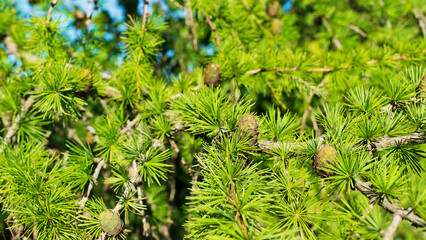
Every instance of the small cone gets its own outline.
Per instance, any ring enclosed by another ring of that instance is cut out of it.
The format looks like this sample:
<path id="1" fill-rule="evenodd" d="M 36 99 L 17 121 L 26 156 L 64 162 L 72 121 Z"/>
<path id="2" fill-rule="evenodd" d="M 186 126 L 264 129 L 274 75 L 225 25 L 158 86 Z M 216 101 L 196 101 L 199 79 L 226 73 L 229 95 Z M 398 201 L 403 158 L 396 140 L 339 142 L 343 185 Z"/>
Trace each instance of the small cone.
<path id="1" fill-rule="evenodd" d="M 210 63 L 206 68 L 204 74 L 204 81 L 206 85 L 211 86 L 217 86 L 219 82 L 220 78 L 220 70 L 219 65 L 215 63 Z"/>
<path id="2" fill-rule="evenodd" d="M 333 146 L 329 145 L 323 145 L 317 153 L 314 159 L 314 163 L 313 163 L 315 171 L 319 177 L 323 178 L 326 177 L 333 175 L 333 174 L 322 169 L 320 168 L 326 166 L 326 163 L 334 163 L 336 158 L 337 158 L 337 152 L 335 148 Z"/>
<path id="3" fill-rule="evenodd" d="M 120 233 L 124 224 L 123 223 L 118 213 L 117 213 L 110 209 L 104 211 L 99 214 L 99 220 L 102 230 L 110 236 L 115 236 L 119 233 Z"/>
<path id="4" fill-rule="evenodd" d="M 258 128 L 259 130 L 259 125 L 257 121 L 253 115 L 251 114 L 246 114 L 242 116 L 238 123 L 238 127 L 242 132 L 246 134 L 252 138 L 252 140 L 250 143 L 251 146 L 254 146 L 257 142 L 258 137 L 259 133 Z"/>
<path id="5" fill-rule="evenodd" d="M 267 11 L 268 15 L 272 18 L 274 18 L 278 16 L 280 8 L 280 4 L 279 1 L 275 1 L 273 2 L 268 6 Z"/>
<path id="6" fill-rule="evenodd" d="M 280 20 L 276 18 L 274 18 L 273 20 L 272 18 L 271 27 L 271 32 L 275 35 L 277 35 L 281 33 L 282 29 L 282 24 L 281 20 Z"/>

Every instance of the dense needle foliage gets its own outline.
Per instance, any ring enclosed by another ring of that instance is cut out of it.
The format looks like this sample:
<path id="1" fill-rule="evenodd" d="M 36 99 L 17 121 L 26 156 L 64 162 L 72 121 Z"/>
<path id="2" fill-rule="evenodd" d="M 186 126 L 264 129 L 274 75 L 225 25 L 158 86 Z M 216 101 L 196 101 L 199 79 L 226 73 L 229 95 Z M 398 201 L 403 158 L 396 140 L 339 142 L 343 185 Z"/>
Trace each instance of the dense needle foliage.
<path id="1" fill-rule="evenodd" d="M 190 0 L 88 1 L 88 9 L 81 9 L 74 1 L 50 0 L 31 0 L 24 5 L 32 11 L 30 15 L 24 11 L 23 1 L 3 0 L 0 4 L 0 239 L 247 239 L 425 239 L 426 212 L 426 3 L 421 0 L 299 0 Z M 119 20 L 107 10 L 112 1 L 118 4 L 126 15 Z"/>

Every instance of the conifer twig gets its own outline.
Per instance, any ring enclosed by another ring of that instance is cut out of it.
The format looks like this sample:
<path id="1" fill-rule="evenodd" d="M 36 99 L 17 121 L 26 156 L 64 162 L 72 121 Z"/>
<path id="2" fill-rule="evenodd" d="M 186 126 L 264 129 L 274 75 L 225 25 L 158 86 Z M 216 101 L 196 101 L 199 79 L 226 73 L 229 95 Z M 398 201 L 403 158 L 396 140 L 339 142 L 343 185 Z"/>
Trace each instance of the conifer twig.
<path id="1" fill-rule="evenodd" d="M 29 109 L 32 105 L 34 101 L 35 100 L 33 96 L 30 96 L 24 103 L 21 109 L 21 112 L 18 114 L 17 115 L 10 127 L 6 133 L 3 144 L 6 145 L 10 140 L 15 133 L 18 127 L 21 120 L 21 119 L 25 117 Z"/>
<path id="2" fill-rule="evenodd" d="M 424 37 L 426 37 L 426 18 L 419 7 L 415 7 L 414 12 L 415 16 L 418 20 L 419 26 Z"/>
<path id="3" fill-rule="evenodd" d="M 406 144 L 421 144 L 426 142 L 426 136 L 424 136 L 419 133 L 412 133 L 412 134 L 396 137 L 384 137 L 380 139 L 373 142 L 375 148 L 385 148 L 396 145 L 399 142 L 403 142 Z M 269 151 L 273 148 L 278 146 L 281 143 L 267 140 L 259 140 L 258 147 L 263 151 Z M 303 146 L 297 142 L 288 142 L 283 144 L 288 146 L 290 151 L 294 151 Z M 324 134 L 319 137 L 320 144 L 325 140 L 326 135 Z M 367 150 L 371 150 L 371 146 L 367 146 Z"/>
<path id="4" fill-rule="evenodd" d="M 217 33 L 217 29 L 216 28 L 213 24 L 211 20 L 211 16 L 206 16 L 206 22 L 209 26 L 214 35 L 214 36 L 218 50 L 221 50 L 220 43 L 220 39 Z"/>
<path id="5" fill-rule="evenodd" d="M 49 8 L 46 20 L 46 25 L 49 25 L 52 13 L 54 8 L 57 3 L 57 0 L 53 0 L 50 4 L 50 8 Z"/>
<path id="6" fill-rule="evenodd" d="M 104 166 L 105 162 L 105 160 L 100 160 L 92 176 L 93 183 L 92 180 L 89 184 L 86 194 L 82 199 L 80 202 L 80 211 L 83 209 L 88 200 L 94 185 L 95 184 L 97 184 L 97 178 L 98 178 L 102 168 Z"/>
<path id="7" fill-rule="evenodd" d="M 387 230 L 383 232 L 382 236 L 383 236 L 382 240 L 393 240 L 393 236 L 402 220 L 401 214 L 399 212 L 395 212 L 391 223 Z"/>
<path id="8" fill-rule="evenodd" d="M 267 85 L 271 92 L 273 96 L 278 103 L 282 109 L 286 109 L 287 108 L 285 104 L 283 103 L 274 89 L 270 83 L 266 78 L 263 78 L 264 81 L 266 85 Z"/>
<path id="9" fill-rule="evenodd" d="M 184 6 L 175 0 L 170 0 L 170 2 L 171 2 L 177 7 L 181 9 L 185 7 Z M 191 1 L 186 1 L 189 2 Z"/>
<path id="10" fill-rule="evenodd" d="M 377 148 L 385 148 L 396 145 L 397 142 L 403 142 L 406 144 L 421 144 L 426 142 L 426 136 L 424 136 L 419 133 L 413 133 L 408 135 L 396 137 L 385 137 L 376 141 L 373 142 L 374 147 Z M 367 150 L 372 150 L 370 144 Z"/>
<path id="11" fill-rule="evenodd" d="M 331 35 L 332 35 L 332 40 L 335 47 L 340 50 L 344 48 L 343 47 L 340 41 L 336 35 L 334 34 L 330 23 L 327 17 L 325 16 L 322 17 L 323 24 L 326 28 L 328 33 Z"/>
<path id="12" fill-rule="evenodd" d="M 300 133 L 302 134 L 304 132 L 306 125 L 306 120 L 308 116 L 308 113 L 312 110 L 311 103 L 314 96 L 316 92 L 314 91 L 312 91 L 312 92 L 307 99 L 307 104 L 308 106 L 306 108 L 302 118 L 302 123 Z M 323 79 L 318 86 L 318 88 L 322 88 L 322 87 L 325 83 L 326 78 L 323 78 Z"/>
<path id="13" fill-rule="evenodd" d="M 185 6 L 186 15 L 185 16 L 186 24 L 190 26 L 191 27 L 192 37 L 192 41 L 193 47 L 195 51 L 199 51 L 198 50 L 197 36 L 195 23 L 192 10 L 191 7 L 191 1 L 186 1 Z"/>
<path id="14" fill-rule="evenodd" d="M 95 11 L 98 9 L 98 0 L 90 0 L 88 5 L 88 9 L 87 11 L 85 24 L 86 30 L 86 34 L 88 33 L 89 29 L 89 25 L 90 25 L 93 13 Z M 91 9 L 91 6 L 94 1 L 94 5 Z"/>
<path id="15" fill-rule="evenodd" d="M 144 4 L 142 20 L 142 32 L 146 31 L 146 27 L 145 29 L 147 17 L 148 11 L 148 4 L 149 4 L 148 0 L 144 0 Z"/>
<path id="16" fill-rule="evenodd" d="M 354 25 L 351 24 L 347 27 L 350 27 L 348 28 L 359 34 L 361 37 L 366 38 L 367 38 L 368 34 L 367 36 L 367 33 L 366 33 L 358 27 Z"/>
<path id="17" fill-rule="evenodd" d="M 128 119 L 126 127 L 122 129 L 122 132 L 121 130 L 120 135 L 123 135 L 128 132 L 132 130 L 132 129 L 140 119 L 140 116 L 135 117 L 132 121 L 130 121 Z"/>
<path id="18" fill-rule="evenodd" d="M 135 169 L 133 169 L 133 171 L 130 175 L 130 179 L 129 183 L 126 186 L 122 195 L 113 210 L 115 212 L 119 212 L 119 211 L 123 205 L 123 203 L 126 197 L 128 197 L 131 193 L 133 184 L 134 185 L 135 185 L 138 179 L 139 175 L 138 173 L 140 169 L 140 166 Z M 136 162 L 136 158 L 132 163 L 133 166 L 137 166 Z"/>
<path id="19" fill-rule="evenodd" d="M 374 191 L 371 187 L 371 184 L 367 182 L 364 182 L 359 179 L 355 181 L 355 188 L 358 190 L 369 199 L 372 201 L 379 199 L 378 204 L 388 211 L 392 213 L 400 215 L 402 218 L 407 220 L 417 226 L 424 227 L 426 226 L 426 221 L 419 216 L 414 213 L 411 209 L 405 209 L 395 203 L 393 203 L 386 198 L 380 199 L 380 195 Z"/>
<path id="20" fill-rule="evenodd" d="M 319 68 L 303 69 L 297 68 L 299 67 L 285 68 L 269 69 L 261 68 L 247 71 L 246 74 L 253 75 L 255 75 L 261 72 L 277 72 L 282 73 L 289 72 L 293 72 L 297 71 L 315 73 L 325 73 L 332 72 L 338 70 L 348 69 L 355 66 L 352 65 L 344 64 L 340 66 L 335 68 L 326 67 L 326 66 Z M 409 54 L 405 55 L 398 55 L 394 57 L 387 59 L 389 61 L 394 61 L 405 60 L 411 57 L 412 55 L 413 54 Z M 363 64 L 359 64 L 362 66 L 366 66 L 375 64 L 379 63 L 379 61 L 375 59 L 371 59 Z M 426 49 L 418 53 L 422 54 L 426 54 Z"/>

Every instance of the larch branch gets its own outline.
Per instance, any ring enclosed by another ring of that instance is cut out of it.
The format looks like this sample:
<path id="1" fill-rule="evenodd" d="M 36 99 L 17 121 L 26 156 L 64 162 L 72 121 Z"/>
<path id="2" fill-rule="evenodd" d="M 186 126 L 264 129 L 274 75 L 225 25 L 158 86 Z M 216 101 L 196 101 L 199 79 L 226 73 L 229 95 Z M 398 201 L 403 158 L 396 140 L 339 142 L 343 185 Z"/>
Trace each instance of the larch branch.
<path id="1" fill-rule="evenodd" d="M 381 200 L 380 195 L 373 190 L 370 183 L 361 181 L 362 180 L 356 180 L 355 183 L 355 188 L 368 198 L 370 201 L 374 201 L 378 200 L 378 204 L 391 213 L 400 215 L 402 218 L 407 220 L 417 226 L 424 227 L 426 226 L 426 221 L 419 216 L 414 213 L 411 209 L 405 209 L 393 202 L 389 201 L 386 197 L 382 199 Z"/>
<path id="2" fill-rule="evenodd" d="M 387 230 L 383 232 L 382 236 L 383 236 L 382 240 L 393 240 L 393 236 L 402 220 L 401 214 L 399 212 L 395 212 L 391 223 Z"/>

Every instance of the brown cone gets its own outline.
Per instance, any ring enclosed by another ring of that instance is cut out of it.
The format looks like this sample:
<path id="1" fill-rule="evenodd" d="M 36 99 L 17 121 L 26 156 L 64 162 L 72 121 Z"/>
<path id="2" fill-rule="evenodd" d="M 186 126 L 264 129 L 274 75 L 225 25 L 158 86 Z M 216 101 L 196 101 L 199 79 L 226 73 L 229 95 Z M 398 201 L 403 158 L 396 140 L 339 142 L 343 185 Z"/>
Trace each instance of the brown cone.
<path id="1" fill-rule="evenodd" d="M 117 213 L 110 209 L 104 211 L 99 214 L 99 222 L 103 231 L 107 233 L 110 236 L 115 236 L 119 233 L 120 233 L 124 224 L 123 223 L 118 213 Z"/>
<path id="2" fill-rule="evenodd" d="M 252 140 L 250 143 L 251 146 L 254 146 L 257 142 L 258 137 L 259 133 L 258 128 L 259 130 L 259 125 L 257 121 L 253 115 L 251 114 L 246 114 L 242 116 L 238 123 L 238 127 L 242 132 L 246 134 L 252 138 Z"/>
<path id="3" fill-rule="evenodd" d="M 277 17 L 279 13 L 280 5 L 279 1 L 275 1 L 273 2 L 268 6 L 267 11 L 268 15 L 272 18 L 273 18 Z"/>
<path id="4" fill-rule="evenodd" d="M 211 86 L 217 86 L 219 82 L 220 78 L 220 69 L 218 64 L 216 63 L 210 63 L 206 68 L 204 74 L 204 81 L 206 85 Z"/>
<path id="5" fill-rule="evenodd" d="M 335 163 L 335 159 L 337 158 L 337 152 L 335 148 L 331 145 L 323 145 L 319 150 L 314 158 L 314 162 L 313 163 L 314 169 L 318 176 L 322 178 L 327 177 L 333 175 L 333 173 L 328 172 L 321 168 L 327 165 L 325 164 L 328 163 Z"/>
<path id="6" fill-rule="evenodd" d="M 282 24 L 281 20 L 280 20 L 276 18 L 274 18 L 273 20 L 272 18 L 271 27 L 271 32 L 275 35 L 277 35 L 281 33 L 282 29 Z"/>

